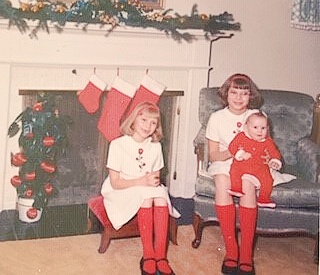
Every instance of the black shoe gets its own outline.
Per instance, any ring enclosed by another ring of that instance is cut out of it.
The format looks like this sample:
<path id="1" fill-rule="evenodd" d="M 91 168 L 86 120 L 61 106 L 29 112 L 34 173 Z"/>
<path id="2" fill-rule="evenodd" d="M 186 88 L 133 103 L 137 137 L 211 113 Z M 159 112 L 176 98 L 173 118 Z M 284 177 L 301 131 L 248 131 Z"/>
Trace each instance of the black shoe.
<path id="1" fill-rule="evenodd" d="M 170 266 L 169 266 L 171 270 L 171 272 L 169 273 L 161 272 L 163 271 L 159 270 L 158 266 L 157 268 L 157 272 L 159 272 L 156 274 L 161 275 L 175 275 L 175 274 L 171 268 Z M 156 261 L 157 263 L 161 261 L 166 261 L 168 264 L 168 260 L 165 258 L 161 259 L 160 259 Z"/>
<path id="2" fill-rule="evenodd" d="M 144 263 L 147 261 L 157 261 L 153 258 L 145 258 L 147 259 L 141 258 L 140 263 L 140 265 L 141 275 L 156 275 L 157 273 L 157 271 L 154 272 L 156 273 L 149 273 L 143 269 Z"/>
<path id="3" fill-rule="evenodd" d="M 228 258 L 224 260 L 221 268 L 221 272 L 225 275 L 237 275 L 238 273 L 237 274 L 238 268 L 238 262 L 237 260 L 229 259 Z M 226 262 L 233 262 L 237 264 L 234 267 L 226 266 Z"/>
<path id="4" fill-rule="evenodd" d="M 255 269 L 253 265 L 254 264 L 246 263 L 241 263 L 239 264 L 238 273 L 236 274 L 241 275 L 255 275 Z M 250 271 L 246 271 L 241 269 L 241 266 L 244 266 L 251 267 L 251 270 Z"/>

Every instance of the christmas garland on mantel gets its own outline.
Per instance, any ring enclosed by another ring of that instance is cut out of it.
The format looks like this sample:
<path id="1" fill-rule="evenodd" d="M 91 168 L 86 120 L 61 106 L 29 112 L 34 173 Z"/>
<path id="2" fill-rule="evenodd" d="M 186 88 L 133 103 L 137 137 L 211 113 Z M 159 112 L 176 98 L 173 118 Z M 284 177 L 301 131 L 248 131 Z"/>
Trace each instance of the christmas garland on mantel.
<path id="1" fill-rule="evenodd" d="M 153 28 L 170 36 L 175 40 L 180 41 L 184 40 L 190 42 L 196 39 L 195 36 L 181 30 L 203 30 L 205 39 L 209 39 L 224 34 L 225 31 L 240 31 L 240 23 L 235 23 L 232 14 L 225 12 L 219 15 L 198 14 L 197 5 L 193 5 L 192 10 L 190 15 L 180 15 L 171 9 L 163 10 L 153 10 L 146 7 L 137 0 L 120 1 L 100 0 L 78 0 L 69 6 L 65 3 L 61 2 L 54 2 L 43 0 L 38 0 L 26 3 L 20 2 L 20 6 L 16 8 L 12 6 L 10 1 L 6 0 L 0 0 L 0 16 L 9 20 L 9 27 L 16 26 L 22 34 L 30 31 L 30 38 L 36 38 L 38 30 L 44 30 L 49 34 L 49 24 L 53 24 L 58 32 L 62 32 L 67 22 L 72 22 L 76 23 L 76 27 L 82 28 L 85 32 L 90 24 L 98 24 L 102 28 L 107 25 L 108 27 L 106 36 L 119 26 L 127 26 L 141 28 Z M 30 21 L 36 22 L 36 26 L 30 30 L 29 25 Z"/>

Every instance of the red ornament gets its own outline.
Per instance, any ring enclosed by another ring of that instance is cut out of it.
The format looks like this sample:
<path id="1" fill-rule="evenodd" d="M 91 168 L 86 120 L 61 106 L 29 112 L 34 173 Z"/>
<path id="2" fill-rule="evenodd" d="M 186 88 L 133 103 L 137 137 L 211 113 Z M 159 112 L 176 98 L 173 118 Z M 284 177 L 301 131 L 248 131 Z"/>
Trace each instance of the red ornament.
<path id="1" fill-rule="evenodd" d="M 33 172 L 29 172 L 25 174 L 25 178 L 27 181 L 31 181 L 35 179 L 36 178 L 36 174 L 35 171 L 31 171 Z"/>
<path id="2" fill-rule="evenodd" d="M 26 212 L 28 218 L 33 219 L 35 219 L 37 217 L 38 213 L 37 209 L 33 207 L 29 209 L 28 208 L 27 214 Z"/>
<path id="3" fill-rule="evenodd" d="M 32 188 L 29 187 L 25 190 L 24 195 L 28 198 L 32 197 L 33 193 L 33 192 Z"/>
<path id="4" fill-rule="evenodd" d="M 20 186 L 22 182 L 21 178 L 17 175 L 16 175 L 12 177 L 11 180 L 11 184 L 15 187 L 16 187 Z"/>
<path id="5" fill-rule="evenodd" d="M 49 173 L 54 173 L 56 170 L 56 166 L 52 164 L 45 162 L 41 162 L 40 164 L 40 168 L 46 172 Z"/>
<path id="6" fill-rule="evenodd" d="M 22 162 L 25 163 L 27 161 L 27 157 L 22 153 L 19 153 L 15 154 L 16 158 Z"/>
<path id="7" fill-rule="evenodd" d="M 46 136 L 45 138 L 44 136 L 43 143 L 45 147 L 49 147 L 53 145 L 54 145 L 55 141 L 55 140 L 54 138 L 50 136 Z"/>
<path id="8" fill-rule="evenodd" d="M 52 184 L 48 182 L 48 184 L 47 182 L 44 186 L 44 190 L 47 195 L 51 195 L 52 194 L 54 189 Z"/>
<path id="9" fill-rule="evenodd" d="M 242 125 L 242 123 L 241 122 L 237 122 L 237 126 L 239 129 Z"/>
<path id="10" fill-rule="evenodd" d="M 36 102 L 38 103 L 35 103 L 33 107 L 33 111 L 38 112 L 42 111 L 43 110 L 43 106 L 41 102 Z"/>
<path id="11" fill-rule="evenodd" d="M 11 164 L 15 166 L 21 166 L 26 163 L 27 159 L 25 155 L 22 153 L 17 153 L 13 155 L 11 155 Z"/>
<path id="12" fill-rule="evenodd" d="M 138 152 L 140 156 L 143 152 L 143 149 L 141 148 L 139 148 Z"/>
<path id="13" fill-rule="evenodd" d="M 24 165 L 22 164 L 24 163 L 19 160 L 13 155 L 12 154 L 11 160 L 11 164 L 14 166 L 18 167 Z"/>

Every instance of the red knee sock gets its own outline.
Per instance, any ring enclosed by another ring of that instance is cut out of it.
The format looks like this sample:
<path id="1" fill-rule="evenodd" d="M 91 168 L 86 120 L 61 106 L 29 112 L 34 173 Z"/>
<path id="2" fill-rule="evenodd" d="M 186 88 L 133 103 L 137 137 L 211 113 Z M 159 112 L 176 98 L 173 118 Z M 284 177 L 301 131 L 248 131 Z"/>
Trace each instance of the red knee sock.
<path id="1" fill-rule="evenodd" d="M 167 206 L 155 206 L 154 209 L 154 224 L 155 240 L 155 244 L 154 246 L 155 250 L 155 254 L 156 260 L 162 259 L 166 259 L 167 249 L 168 228 L 169 218 L 169 211 Z M 170 274 L 172 270 L 171 269 L 166 260 L 162 260 L 157 263 L 157 267 L 161 272 Z"/>
<path id="2" fill-rule="evenodd" d="M 227 205 L 223 206 L 219 205 L 215 205 L 217 216 L 219 220 L 220 226 L 221 231 L 224 239 L 226 251 L 226 255 L 225 258 L 227 259 L 238 260 L 238 246 L 236 236 L 236 209 L 234 204 L 230 204 L 232 205 Z M 236 263 L 231 261 L 227 261 L 225 264 L 228 266 L 233 267 L 231 266 L 236 266 Z"/>
<path id="3" fill-rule="evenodd" d="M 253 251 L 253 246 L 256 227 L 257 213 L 257 208 L 251 208 L 240 206 L 239 207 L 240 230 L 241 234 L 240 255 L 240 263 L 246 263 L 250 264 L 252 263 Z M 243 266 L 242 269 L 244 270 L 246 266 Z M 248 269 L 248 271 L 251 269 L 249 265 Z"/>
<path id="4" fill-rule="evenodd" d="M 140 232 L 140 236 L 143 248 L 143 258 L 146 259 L 155 258 L 155 254 L 153 244 L 153 208 L 151 207 L 149 208 L 140 208 L 137 214 L 139 231 Z M 146 272 L 151 273 L 155 273 L 156 271 L 156 266 L 154 261 L 146 261 L 144 264 L 143 268 Z"/>

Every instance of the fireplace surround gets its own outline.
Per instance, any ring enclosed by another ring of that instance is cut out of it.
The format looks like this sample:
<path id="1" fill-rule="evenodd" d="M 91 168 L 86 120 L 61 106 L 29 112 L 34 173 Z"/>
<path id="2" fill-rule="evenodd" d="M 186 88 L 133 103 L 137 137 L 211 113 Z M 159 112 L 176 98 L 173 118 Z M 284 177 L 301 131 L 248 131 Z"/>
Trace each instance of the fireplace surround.
<path id="1" fill-rule="evenodd" d="M 23 109 L 23 101 L 19 91 L 34 90 L 53 91 L 74 91 L 82 90 L 86 85 L 91 75 L 95 73 L 110 86 L 118 70 L 119 76 L 138 87 L 147 69 L 151 77 L 167 86 L 167 91 L 183 91 L 183 96 L 177 96 L 174 109 L 175 113 L 179 112 L 179 116 L 175 116 L 173 123 L 177 126 L 172 132 L 172 138 L 171 149 L 174 157 L 167 165 L 168 169 L 167 176 L 170 180 L 170 186 L 169 191 L 171 196 L 180 200 L 191 199 L 194 193 L 194 187 L 196 172 L 196 158 L 193 151 L 193 139 L 199 126 L 197 117 L 198 101 L 198 92 L 207 82 L 208 65 L 207 54 L 209 50 L 209 43 L 199 35 L 198 40 L 191 43 L 178 43 L 169 39 L 163 34 L 156 33 L 149 30 L 138 30 L 134 31 L 127 29 L 116 31 L 107 38 L 98 30 L 90 30 L 86 33 L 70 27 L 65 29 L 63 33 L 59 34 L 53 32 L 49 35 L 41 33 L 38 40 L 34 40 L 22 35 L 18 31 L 2 28 L 2 43 L 5 50 L 1 56 L 0 71 L 2 77 L 0 81 L 0 88 L 2 92 L 2 99 L 0 103 L 0 114 L 3 119 L 0 122 L 2 129 L 8 129 L 9 125 Z M 18 150 L 16 137 L 8 139 L 4 133 L 0 138 L 3 145 L 0 149 L 0 175 L 4 184 L 0 185 L 0 211 L 7 209 L 16 209 L 16 191 L 10 184 L 10 179 L 15 172 L 15 168 L 10 165 L 10 153 Z M 104 163 L 97 164 L 97 159 L 87 157 L 85 165 L 104 165 Z M 66 193 L 77 192 L 66 186 Z M 91 115 L 82 114 L 91 118 L 95 127 L 95 121 Z M 99 191 L 97 185 L 91 193 Z M 51 203 L 62 204 L 57 201 Z M 72 198 L 69 202 L 74 203 Z"/>
<path id="2" fill-rule="evenodd" d="M 87 203 L 88 199 L 100 194 L 101 185 L 107 173 L 106 164 L 109 143 L 97 129 L 97 121 L 101 114 L 101 110 L 93 114 L 88 114 L 79 102 L 75 91 L 35 90 L 20 90 L 19 93 L 23 98 L 23 109 L 34 105 L 36 101 L 38 93 L 51 93 L 54 95 L 56 107 L 62 115 L 66 115 L 71 118 L 72 123 L 68 130 L 69 144 L 65 153 L 58 161 L 58 169 L 53 182 L 58 191 L 56 195 L 50 198 L 48 206 L 83 204 Z M 179 115 L 181 113 L 177 107 L 178 98 L 184 95 L 183 91 L 165 91 L 161 97 L 159 104 L 164 134 L 164 138 L 161 140 L 165 163 L 165 167 L 161 173 L 161 181 L 169 187 L 171 178 L 169 175 L 172 174 L 170 170 L 175 168 L 177 160 L 172 149 L 174 143 L 173 134 L 176 127 L 179 127 L 180 121 Z M 100 105 L 104 104 L 102 98 Z"/>

